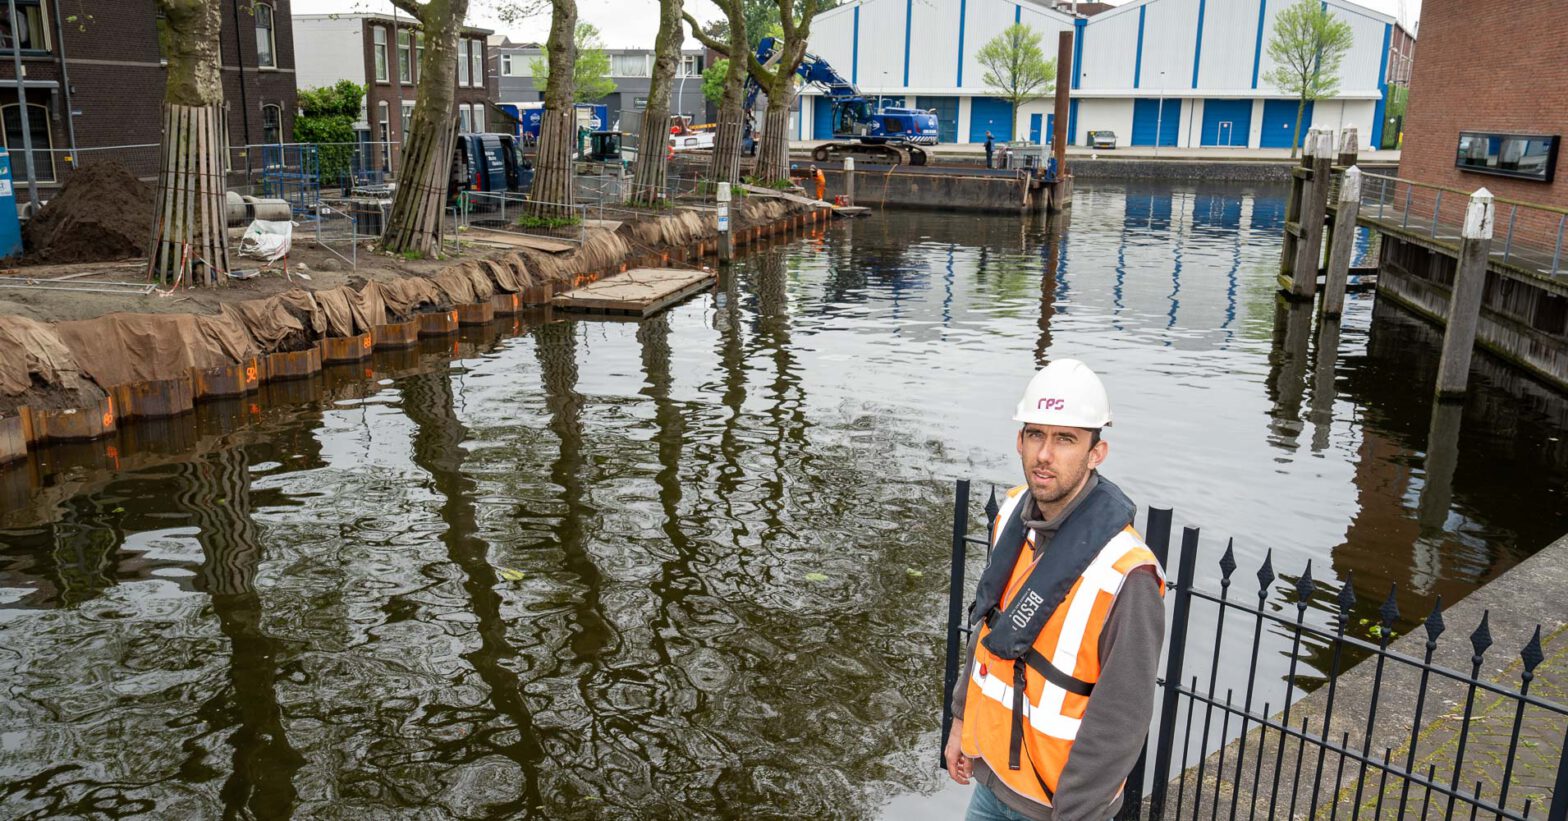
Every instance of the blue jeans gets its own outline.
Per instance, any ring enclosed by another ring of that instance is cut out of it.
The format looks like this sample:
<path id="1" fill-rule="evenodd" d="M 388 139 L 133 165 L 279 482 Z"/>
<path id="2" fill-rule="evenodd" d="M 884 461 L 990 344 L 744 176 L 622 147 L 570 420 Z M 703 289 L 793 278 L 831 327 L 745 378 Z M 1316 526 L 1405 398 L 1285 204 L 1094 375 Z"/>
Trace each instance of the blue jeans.
<path id="1" fill-rule="evenodd" d="M 965 821 L 1028 821 L 1028 819 L 1007 806 L 986 786 L 977 782 L 965 815 Z"/>

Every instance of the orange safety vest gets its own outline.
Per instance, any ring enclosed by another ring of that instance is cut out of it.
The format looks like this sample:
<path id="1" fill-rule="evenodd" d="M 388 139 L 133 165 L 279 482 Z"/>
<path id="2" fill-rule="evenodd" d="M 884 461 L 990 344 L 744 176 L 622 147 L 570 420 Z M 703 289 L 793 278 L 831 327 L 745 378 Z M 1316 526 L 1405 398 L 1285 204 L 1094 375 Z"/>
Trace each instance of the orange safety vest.
<path id="1" fill-rule="evenodd" d="M 1155 568 L 1163 595 L 1166 581 L 1158 561 L 1129 523 L 1107 539 L 1043 624 L 1026 655 L 1014 660 L 997 655 L 985 644 L 997 614 L 1008 609 L 1039 563 L 1055 549 L 1056 541 L 1040 557 L 1033 554 L 1033 532 L 1025 533 L 1023 549 L 1019 551 L 997 609 L 981 623 L 974 661 L 969 670 L 961 748 L 966 755 L 982 758 L 1013 792 L 1049 807 L 1100 673 L 1099 640 L 1116 596 L 1129 573 L 1142 566 Z M 1010 518 L 1021 516 L 1020 503 L 1027 497 L 1023 486 L 1012 489 L 993 526 L 992 541 L 994 551 Z M 1024 680 L 1023 716 L 1015 717 L 1015 683 Z"/>

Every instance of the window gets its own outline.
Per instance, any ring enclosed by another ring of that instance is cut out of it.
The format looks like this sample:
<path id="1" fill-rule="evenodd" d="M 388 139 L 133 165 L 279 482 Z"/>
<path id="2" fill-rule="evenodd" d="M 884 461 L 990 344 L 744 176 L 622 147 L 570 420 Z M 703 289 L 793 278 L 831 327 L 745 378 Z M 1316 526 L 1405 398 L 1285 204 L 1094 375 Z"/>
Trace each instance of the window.
<path id="1" fill-rule="evenodd" d="M 415 104 L 411 101 L 403 101 L 401 105 L 401 129 L 402 139 L 406 141 L 410 127 Z"/>
<path id="2" fill-rule="evenodd" d="M 376 26 L 373 29 L 374 48 L 375 78 L 377 82 L 388 82 L 389 78 L 388 71 L 387 34 L 386 27 Z"/>
<path id="3" fill-rule="evenodd" d="M 1520 178 L 1543 182 L 1551 182 L 1554 175 L 1560 137 L 1556 135 L 1524 135 L 1496 133 L 1460 132 L 1455 164 L 1460 170 Z"/>
<path id="4" fill-rule="evenodd" d="M 457 58 L 458 78 L 457 83 L 460 87 L 469 85 L 469 69 L 470 65 L 468 57 L 471 42 L 465 39 L 459 41 L 459 46 Z"/>
<path id="5" fill-rule="evenodd" d="M 501 59 L 501 71 L 504 76 L 519 77 L 527 77 L 532 75 L 530 59 L 527 55 L 519 54 L 502 54 Z"/>
<path id="6" fill-rule="evenodd" d="M 389 112 L 389 104 L 385 101 L 380 101 L 378 105 L 379 121 L 379 138 L 381 143 L 382 163 L 384 169 L 390 168 L 390 144 L 391 140 Z"/>
<path id="7" fill-rule="evenodd" d="M 701 63 L 701 55 L 697 55 L 689 54 L 682 57 L 680 65 L 680 75 L 689 77 L 700 75 L 702 70 Z"/>
<path id="8" fill-rule="evenodd" d="M 282 122 L 281 107 L 275 104 L 263 104 L 262 111 L 263 143 L 268 144 L 278 144 L 282 142 Z"/>
<path id="9" fill-rule="evenodd" d="M 272 6 L 257 3 L 254 7 L 255 26 L 257 50 L 257 66 L 262 67 L 276 67 L 273 15 Z"/>
<path id="10" fill-rule="evenodd" d="M 412 48 L 410 32 L 406 30 L 399 30 L 396 35 L 397 39 L 398 63 L 398 71 L 399 81 L 404 84 L 409 84 L 413 83 L 412 66 Z"/>
<path id="11" fill-rule="evenodd" d="M 415 59 L 414 72 L 417 77 L 422 68 L 422 63 L 424 51 L 424 37 L 422 32 L 415 35 Z"/>
<path id="12" fill-rule="evenodd" d="M 473 87 L 484 87 L 485 73 L 483 59 L 484 48 L 482 42 L 477 40 L 470 40 L 471 56 L 470 61 L 472 66 L 471 79 Z"/>
<path id="13" fill-rule="evenodd" d="M 50 46 L 48 39 L 48 30 L 42 8 L 42 0 L 15 0 L 18 28 L 17 37 L 12 34 L 9 16 L 4 5 L 0 5 L 0 49 L 11 51 L 19 43 L 23 51 L 48 51 Z"/>
<path id="14" fill-rule="evenodd" d="M 639 53 L 632 54 L 615 54 L 611 56 L 611 76 L 620 77 L 644 77 L 649 76 L 647 55 Z"/>
<path id="15" fill-rule="evenodd" d="M 27 113 L 35 166 L 35 179 L 40 182 L 55 182 L 55 170 L 53 158 L 48 109 L 41 104 L 29 103 Z M 27 160 L 24 154 L 24 143 L 20 109 L 16 103 L 10 103 L 0 108 L 3 113 L 4 137 L 5 146 L 12 153 L 13 178 L 25 181 Z"/>
<path id="16" fill-rule="evenodd" d="M 472 131 L 471 114 L 470 109 L 466 106 L 459 106 L 459 133 L 467 133 Z"/>
<path id="17" fill-rule="evenodd" d="M 472 105 L 473 112 L 472 119 L 473 127 L 476 132 L 486 132 L 485 105 L 480 103 L 476 103 Z"/>

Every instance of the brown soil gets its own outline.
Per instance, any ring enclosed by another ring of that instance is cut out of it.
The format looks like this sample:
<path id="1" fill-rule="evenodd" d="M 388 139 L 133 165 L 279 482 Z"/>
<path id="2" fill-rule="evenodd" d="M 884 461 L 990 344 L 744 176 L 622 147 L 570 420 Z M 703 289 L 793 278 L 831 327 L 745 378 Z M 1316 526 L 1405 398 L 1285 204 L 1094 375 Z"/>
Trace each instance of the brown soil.
<path id="1" fill-rule="evenodd" d="M 230 281 L 222 288 L 181 288 L 166 296 L 155 291 L 146 295 L 127 288 L 125 293 L 54 289 L 96 287 L 88 283 L 116 282 L 146 284 L 146 259 L 91 263 L 28 265 L 0 271 L 0 314 L 20 315 L 47 322 L 88 319 L 114 312 L 217 314 L 222 304 L 267 297 L 297 287 L 320 291 L 348 284 L 356 287 L 368 280 L 396 279 L 407 274 L 432 275 L 457 260 L 408 260 L 374 252 L 367 240 L 359 250 L 357 272 L 330 251 L 309 239 L 296 236 L 289 260 L 290 278 L 280 269 L 265 272 L 251 279 Z M 233 264 L 239 269 L 260 268 L 262 261 L 237 256 L 239 229 L 231 229 L 231 251 L 235 253 Z M 44 288 L 10 284 L 6 281 L 15 277 L 52 287 Z M 336 249 L 348 254 L 348 247 Z"/>
<path id="2" fill-rule="evenodd" d="M 62 263 L 115 260 L 144 255 L 150 233 L 153 215 L 154 191 L 117 161 L 105 160 L 86 165 L 76 170 L 61 189 L 24 228 L 24 239 L 28 261 L 44 263 Z"/>

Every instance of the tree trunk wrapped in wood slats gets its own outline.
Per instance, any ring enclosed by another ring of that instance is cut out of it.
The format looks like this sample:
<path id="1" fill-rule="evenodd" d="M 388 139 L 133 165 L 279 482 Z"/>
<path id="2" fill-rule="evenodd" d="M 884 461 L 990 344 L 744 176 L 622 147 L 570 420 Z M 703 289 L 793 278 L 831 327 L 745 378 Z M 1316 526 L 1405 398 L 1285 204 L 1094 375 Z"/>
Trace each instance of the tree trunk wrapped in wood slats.
<path id="1" fill-rule="evenodd" d="M 679 60 L 682 37 L 681 22 L 682 0 L 660 0 L 660 23 L 655 46 L 655 56 L 649 95 L 642 118 L 631 200 L 638 204 L 655 205 L 664 197 L 667 180 L 667 148 L 671 87 Z"/>
<path id="2" fill-rule="evenodd" d="M 553 0 L 551 28 L 547 43 L 548 79 L 545 91 L 535 178 L 532 187 L 532 215 L 544 218 L 571 218 L 575 216 L 575 183 L 572 157 L 576 135 L 573 79 L 577 55 L 575 39 L 577 12 L 575 0 Z"/>
<path id="3" fill-rule="evenodd" d="M 229 269 L 224 167 L 227 142 L 221 112 L 223 101 L 218 48 L 223 4 L 217 0 L 157 0 L 162 17 L 158 31 L 167 63 L 162 139 L 156 205 L 149 240 L 149 277 L 167 286 L 182 284 L 197 286 L 219 284 Z"/>
<path id="4" fill-rule="evenodd" d="M 444 219 L 451 176 L 457 123 L 454 111 L 458 46 L 469 0 L 434 0 L 418 5 L 402 0 L 396 5 L 418 18 L 425 37 L 425 50 L 419 66 L 420 74 L 410 125 L 399 154 L 396 194 L 380 244 L 384 251 L 428 257 L 437 256 L 444 233 Z"/>
<path id="5" fill-rule="evenodd" d="M 788 127 L 793 88 L 792 75 L 787 75 L 777 84 L 782 87 L 769 91 L 765 122 L 754 177 L 764 185 L 789 180 L 789 140 Z"/>

